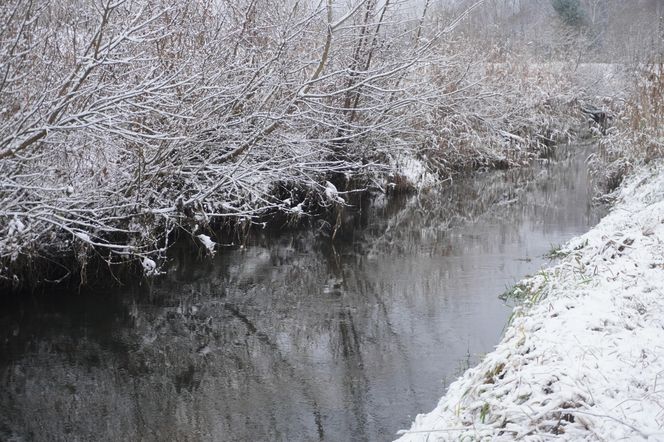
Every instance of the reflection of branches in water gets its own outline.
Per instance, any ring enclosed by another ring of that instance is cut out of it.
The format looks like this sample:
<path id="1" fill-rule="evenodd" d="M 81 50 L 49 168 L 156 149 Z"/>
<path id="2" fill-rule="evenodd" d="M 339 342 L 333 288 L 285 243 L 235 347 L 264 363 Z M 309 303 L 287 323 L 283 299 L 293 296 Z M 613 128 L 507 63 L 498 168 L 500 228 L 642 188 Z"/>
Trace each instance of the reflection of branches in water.
<path id="1" fill-rule="evenodd" d="M 368 317 L 366 294 L 361 290 L 354 293 L 343 276 L 347 269 L 347 255 L 332 252 L 323 256 L 320 250 L 314 250 L 311 242 L 286 241 L 270 249 L 256 247 L 245 252 L 240 257 L 226 256 L 227 261 L 214 275 L 214 286 L 225 293 L 223 302 L 205 295 L 197 296 L 198 286 L 192 283 L 162 292 L 159 296 L 179 300 L 185 312 L 188 304 L 195 303 L 205 315 L 220 316 L 213 312 L 220 306 L 246 328 L 247 332 L 270 349 L 269 354 L 277 355 L 278 366 L 286 361 L 288 377 L 299 382 L 298 373 L 318 378 L 318 367 L 309 365 L 308 359 L 300 360 L 298 356 L 285 354 L 281 348 L 310 352 L 322 352 L 333 359 L 325 370 L 339 368 L 343 371 L 334 383 L 351 395 L 342 403 L 353 404 L 353 412 L 347 413 L 348 424 L 357 432 L 366 430 L 366 424 L 374 421 L 371 410 L 365 405 L 371 383 L 364 372 L 363 346 L 370 341 L 375 354 L 385 354 L 380 348 L 399 338 L 394 330 L 382 333 L 387 339 L 367 340 L 366 332 L 357 324 L 370 324 L 385 328 L 392 327 L 388 314 L 389 308 L 383 304 L 384 320 Z M 284 347 L 276 340 L 283 332 L 291 343 Z M 408 366 L 406 352 L 402 350 L 404 365 Z M 326 281 L 331 285 L 327 292 L 322 284 Z M 233 338 L 226 335 L 223 342 L 232 342 Z M 227 320 L 221 330 L 232 326 Z M 202 286 L 209 287 L 209 281 L 201 281 Z M 320 346 L 325 340 L 330 350 Z M 356 280 L 366 279 L 358 274 Z M 398 342 L 397 347 L 403 349 L 403 345 Z M 248 260 L 246 269 L 243 258 Z M 244 311 L 246 305 L 250 310 Z M 282 246 L 288 249 L 285 253 Z"/>
<path id="2" fill-rule="evenodd" d="M 223 302 L 208 295 L 197 295 L 195 290 L 189 290 L 189 295 L 165 292 L 161 296 L 179 298 L 179 306 L 159 309 L 157 318 L 143 318 L 141 331 L 147 335 L 152 335 L 149 346 L 142 349 L 143 357 L 149 360 L 157 358 L 161 354 L 168 358 L 165 362 L 171 372 L 177 372 L 175 379 L 176 384 L 192 380 L 194 385 L 179 386 L 190 391 L 197 390 L 205 373 L 213 369 L 212 373 L 230 380 L 239 375 L 243 378 L 238 384 L 226 386 L 215 384 L 213 388 L 227 397 L 226 405 L 232 408 L 244 400 L 243 395 L 234 390 L 247 388 L 251 390 L 250 384 L 262 384 L 269 378 L 279 379 L 277 394 L 292 394 L 291 387 L 301 390 L 304 397 L 311 407 L 316 432 L 321 440 L 325 436 L 322 417 L 315 391 L 296 364 L 292 364 L 271 337 L 278 330 L 272 325 L 269 333 L 263 332 L 250 316 L 244 314 L 238 304 Z M 250 342 L 246 341 L 247 336 L 253 336 L 262 348 L 253 352 Z M 279 413 L 279 408 L 265 407 L 264 413 Z M 285 373 L 290 382 L 283 382 L 279 377 L 279 372 Z M 223 312 L 229 313 L 227 317 L 236 321 L 225 321 Z M 264 399 L 254 398 L 251 403 L 255 406 L 256 400 L 264 403 Z M 243 331 L 233 326 L 233 322 L 242 325 Z M 229 426 L 232 431 L 231 417 L 227 417 Z M 272 421 L 283 421 L 273 415 Z M 141 313 L 149 316 L 149 309 Z M 261 369 L 267 369 L 269 373 L 261 373 Z M 288 427 L 287 431 L 298 431 Z"/>
<path id="3" fill-rule="evenodd" d="M 162 306 L 134 304 L 131 314 L 133 325 L 125 324 L 113 339 L 120 339 L 126 346 L 109 345 L 95 333 L 79 340 L 79 334 L 87 334 L 87 325 L 80 329 L 66 327 L 58 333 L 52 333 L 71 319 L 55 315 L 47 328 L 36 324 L 21 329 L 22 336 L 28 340 L 10 366 L 2 368 L 1 393 L 7 387 L 18 394 L 0 394 L 0 408 L 6 411 L 0 419 L 0 440 L 15 430 L 20 434 L 28 434 L 38 427 L 47 434 L 73 434 L 92 439 L 95 429 L 105 428 L 104 416 L 113 415 L 120 428 L 110 430 L 113 438 L 128 439 L 127 431 L 143 438 L 161 440 L 194 431 L 205 436 L 221 425 L 241 439 L 247 430 L 280 438 L 277 427 L 269 422 L 283 422 L 279 407 L 259 407 L 264 416 L 252 425 L 268 425 L 260 430 L 236 419 L 248 415 L 243 407 L 265 403 L 266 376 L 259 371 L 268 368 L 271 377 L 279 379 L 279 371 L 291 379 L 272 394 L 293 398 L 293 391 L 288 388 L 300 389 L 312 409 L 314 434 L 324 439 L 323 419 L 314 390 L 302 373 L 261 329 L 236 306 L 191 291 L 180 294 L 181 299 L 174 305 L 164 305 L 177 298 L 179 294 L 159 299 Z M 260 345 L 259 351 L 252 350 L 250 342 L 240 343 L 241 336 L 253 336 Z M 304 435 L 302 427 L 283 427 L 283 433 Z M 240 391 L 256 390 L 252 383 L 259 384 L 259 389 L 250 393 L 253 397 L 249 403 Z M 59 404 L 66 404 L 72 417 L 62 418 Z M 238 321 L 224 321 L 224 311 L 228 313 Z M 299 409 L 295 399 L 292 404 L 302 416 L 305 411 Z M 21 419 L 36 413 L 40 416 L 31 420 Z M 63 397 L 63 384 L 72 391 Z M 95 404 L 104 404 L 106 412 L 101 412 Z M 31 346 L 37 346 L 31 353 L 22 353 Z M 201 406 L 207 411 L 202 416 Z M 233 327 L 234 322 L 242 327 Z"/>
<path id="4" fill-rule="evenodd" d="M 405 369 L 409 371 L 407 352 L 392 324 L 389 314 L 390 306 L 376 294 L 371 286 L 358 286 L 354 281 L 366 281 L 367 276 L 360 267 L 355 274 L 353 261 L 363 256 L 339 252 L 333 247 L 326 253 L 318 249 L 310 236 L 304 234 L 305 241 L 295 240 L 279 240 L 279 244 L 267 249 L 255 246 L 238 256 L 231 254 L 221 259 L 225 264 L 214 275 L 216 281 L 212 285 L 224 290 L 224 309 L 233 308 L 242 316 L 233 316 L 264 344 L 272 343 L 271 353 L 288 359 L 297 371 L 319 377 L 319 368 L 309 365 L 308 359 L 300 360 L 297 354 L 287 355 L 279 349 L 323 353 L 325 358 L 332 358 L 326 364 L 326 370 L 337 368 L 341 370 L 334 383 L 351 395 L 343 403 L 353 405 L 353 411 L 347 415 L 352 419 L 346 425 L 361 430 L 364 423 L 374 422 L 375 418 L 365 404 L 373 382 L 366 378 L 364 355 L 367 351 L 372 359 L 368 363 L 372 365 L 386 352 L 385 346 L 397 348 Z M 369 296 L 375 296 L 381 305 L 378 319 L 367 307 L 371 304 Z M 188 284 L 189 289 L 177 288 L 173 296 L 182 300 L 182 292 L 197 293 L 196 284 Z M 290 343 L 284 346 L 274 340 L 286 333 Z M 381 329 L 367 332 L 363 327 L 367 326 Z M 370 337 L 375 331 L 380 338 L 374 339 Z M 413 383 L 410 374 L 406 383 Z M 342 250 L 346 249 L 346 244 L 340 244 Z M 211 302 L 202 298 L 203 304 Z M 262 329 L 266 335 L 258 335 Z"/>
<path id="5" fill-rule="evenodd" d="M 413 247 L 421 251 L 423 245 L 432 254 L 446 255 L 451 252 L 449 242 L 441 240 L 452 231 L 483 220 L 512 220 L 512 225 L 518 226 L 526 211 L 538 205 L 545 206 L 550 202 L 545 199 L 538 202 L 548 194 L 555 194 L 558 187 L 571 189 L 575 186 L 587 185 L 586 167 L 584 159 L 589 151 L 587 145 L 580 148 L 560 148 L 559 160 L 544 160 L 531 167 L 476 175 L 471 179 L 459 179 L 442 190 L 419 194 L 401 200 L 398 208 L 388 217 L 375 216 L 383 209 L 369 208 L 374 213 L 368 217 L 374 220 L 372 225 L 366 229 L 363 239 L 367 255 L 371 257 L 380 254 L 400 254 L 412 252 Z M 532 192 L 536 188 L 540 193 Z"/>
<path id="6" fill-rule="evenodd" d="M 364 284 L 363 288 L 358 287 L 357 292 L 366 295 L 370 295 L 375 299 L 383 318 L 379 318 L 379 323 L 383 324 L 391 338 L 395 343 L 397 350 L 400 355 L 404 365 L 408 382 L 407 386 L 413 402 L 416 406 L 420 406 L 413 384 L 414 374 L 411 366 L 408 362 L 410 359 L 407 351 L 407 347 L 402 341 L 401 336 L 397 332 L 390 319 L 390 313 L 386 303 L 381 295 L 381 291 L 377 289 L 375 283 L 371 281 L 363 275 L 353 275 L 357 276 L 356 281 L 359 284 Z"/>
<path id="7" fill-rule="evenodd" d="M 295 385 L 301 385 L 304 396 L 310 403 L 319 438 L 320 440 L 324 440 L 325 436 L 320 408 L 315 398 L 315 394 L 313 389 L 308 383 L 306 377 L 299 375 L 296 367 L 290 363 L 280 350 L 277 344 L 272 342 L 266 333 L 260 332 L 255 325 L 246 315 L 242 314 L 236 306 L 224 302 L 223 307 L 234 317 L 244 324 L 251 334 L 256 335 L 259 341 L 265 344 L 275 355 L 278 362 L 285 366 L 288 374 L 293 380 Z"/>
<path id="8" fill-rule="evenodd" d="M 355 427 L 352 432 L 362 439 L 368 439 L 366 432 L 371 412 L 366 403 L 366 399 L 369 393 L 369 382 L 365 374 L 362 351 L 362 340 L 357 331 L 351 309 L 351 307 L 338 311 L 338 320 L 339 342 L 337 346 L 337 352 L 341 350 L 342 356 L 341 360 L 344 368 L 346 384 L 350 398 L 346 402 L 350 404 L 353 410 L 353 414 L 356 418 Z"/>
<path id="9" fill-rule="evenodd" d="M 390 319 L 389 311 L 379 292 L 363 271 L 363 266 L 355 261 L 355 256 L 349 254 L 345 255 L 339 254 L 333 243 L 330 252 L 326 255 L 330 271 L 340 279 L 336 283 L 342 290 L 342 299 L 338 311 L 338 342 L 331 345 L 336 355 L 341 355 L 340 359 L 349 373 L 347 379 L 354 379 L 362 383 L 361 388 L 355 388 L 355 382 L 349 382 L 350 393 L 353 398 L 350 402 L 353 406 L 355 416 L 364 420 L 358 427 L 357 431 L 365 432 L 365 423 L 368 418 L 365 406 L 365 398 L 369 392 L 369 382 L 366 375 L 362 353 L 362 343 L 367 341 L 367 334 L 358 331 L 353 313 L 356 309 L 357 299 L 351 298 L 352 293 L 361 298 L 360 305 L 371 305 L 365 296 L 370 296 L 374 298 L 382 314 L 382 318 L 374 318 L 359 322 L 369 325 L 379 325 L 385 328 L 390 339 L 379 340 L 384 343 L 393 341 L 402 359 L 407 375 L 408 388 L 414 401 L 416 396 L 412 381 L 413 376 L 405 346 L 401 341 L 400 336 L 395 330 Z M 349 257 L 352 261 L 351 266 L 346 262 Z"/>
<path id="10" fill-rule="evenodd" d="M 131 353 L 130 348 L 108 345 L 106 339 L 93 333 L 86 336 L 87 325 L 68 324 L 62 333 L 57 332 L 59 322 L 69 323 L 70 317 L 56 313 L 44 316 L 45 325 L 22 324 L 18 339 L 24 341 L 25 351 L 2 360 L 0 367 L 0 410 L 0 440 L 22 440 L 27 436 L 29 440 L 51 440 L 54 436 L 83 440 L 97 440 L 102 430 L 107 440 L 158 439 L 165 437 L 163 418 L 175 412 L 174 403 L 162 396 L 159 401 L 153 401 L 156 384 L 163 392 L 164 384 L 154 382 L 156 373 L 149 368 L 143 371 L 142 387 L 135 379 L 136 373 L 126 359 Z M 44 331 L 49 331 L 47 340 L 38 338 Z M 109 417 L 112 417 L 113 426 L 109 427 Z"/>
<path id="11" fill-rule="evenodd" d="M 460 179 L 438 193 L 431 192 L 410 197 L 404 201 L 399 211 L 387 220 L 377 220 L 385 225 L 370 231 L 378 233 L 374 236 L 368 235 L 364 240 L 370 246 L 367 252 L 369 256 L 390 253 L 408 253 L 411 246 L 420 247 L 423 243 L 430 247 L 431 254 L 447 254 L 451 251 L 443 249 L 449 245 L 440 240 L 451 230 L 464 224 L 476 222 L 479 218 L 488 214 L 494 218 L 509 210 L 509 205 L 500 202 L 515 202 L 533 177 L 531 170 L 512 171 L 490 173 L 471 179 Z"/>

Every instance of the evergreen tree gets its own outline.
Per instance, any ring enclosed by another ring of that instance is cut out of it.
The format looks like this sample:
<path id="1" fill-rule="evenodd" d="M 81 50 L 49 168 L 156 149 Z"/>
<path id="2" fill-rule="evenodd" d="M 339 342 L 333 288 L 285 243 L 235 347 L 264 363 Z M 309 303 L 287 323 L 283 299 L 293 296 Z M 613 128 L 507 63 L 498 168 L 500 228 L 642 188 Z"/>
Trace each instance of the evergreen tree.
<path id="1" fill-rule="evenodd" d="M 579 0 L 551 0 L 552 6 L 565 24 L 575 28 L 581 28 L 586 22 L 586 16 Z"/>

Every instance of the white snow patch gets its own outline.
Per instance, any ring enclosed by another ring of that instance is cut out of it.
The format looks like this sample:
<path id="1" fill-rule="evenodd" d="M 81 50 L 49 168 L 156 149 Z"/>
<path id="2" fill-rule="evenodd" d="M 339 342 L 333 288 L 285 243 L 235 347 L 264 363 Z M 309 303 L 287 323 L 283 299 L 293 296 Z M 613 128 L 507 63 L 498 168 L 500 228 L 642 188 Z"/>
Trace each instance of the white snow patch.
<path id="1" fill-rule="evenodd" d="M 25 225 L 19 218 L 15 216 L 15 217 L 11 219 L 8 225 L 9 229 L 8 234 L 9 237 L 23 233 L 25 230 Z"/>
<path id="2" fill-rule="evenodd" d="M 304 211 L 303 207 L 304 201 L 298 204 L 290 209 L 290 212 L 295 214 L 300 215 L 304 213 Z"/>
<path id="3" fill-rule="evenodd" d="M 399 174 L 406 178 L 410 184 L 419 190 L 422 190 L 433 186 L 438 183 L 436 176 L 429 171 L 423 161 L 414 157 L 410 151 L 404 151 L 397 156 L 393 161 L 393 169 L 396 169 Z"/>
<path id="4" fill-rule="evenodd" d="M 85 242 L 90 242 L 91 240 L 90 236 L 87 233 L 83 232 L 75 232 L 75 235 L 80 239 Z"/>
<path id="5" fill-rule="evenodd" d="M 145 257 L 144 257 L 141 262 L 143 267 L 144 273 L 147 276 L 153 276 L 158 274 L 157 266 L 155 261 L 149 258 Z"/>
<path id="6" fill-rule="evenodd" d="M 345 201 L 339 196 L 339 192 L 334 184 L 328 181 L 326 181 L 325 186 L 325 194 L 329 200 L 330 200 L 337 203 L 344 204 L 345 204 Z"/>
<path id="7" fill-rule="evenodd" d="M 664 440 L 664 161 L 635 175 L 622 189 L 618 203 L 607 217 L 588 233 L 569 242 L 564 249 L 569 255 L 557 265 L 521 283 L 531 302 L 517 308 L 501 342 L 479 365 L 467 371 L 453 384 L 431 413 L 418 415 L 410 430 L 404 432 L 401 441 L 472 440 L 510 441 L 515 440 Z"/>
<path id="8" fill-rule="evenodd" d="M 216 243 L 212 241 L 210 237 L 204 234 L 200 234 L 196 236 L 206 248 L 211 255 L 214 256 Z"/>

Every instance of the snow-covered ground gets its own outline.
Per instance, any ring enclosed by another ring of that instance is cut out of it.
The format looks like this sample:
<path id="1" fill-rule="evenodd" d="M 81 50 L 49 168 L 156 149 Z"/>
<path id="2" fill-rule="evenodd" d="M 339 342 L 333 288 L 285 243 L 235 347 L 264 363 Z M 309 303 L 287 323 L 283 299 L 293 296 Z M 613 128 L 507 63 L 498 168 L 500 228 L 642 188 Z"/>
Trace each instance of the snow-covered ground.
<path id="1" fill-rule="evenodd" d="M 469 440 L 664 440 L 664 163 L 660 162 L 636 174 L 622 186 L 617 202 L 610 214 L 588 233 L 569 242 L 562 251 L 566 256 L 556 265 L 521 283 L 526 303 L 517 308 L 501 342 L 479 365 L 465 372 L 450 388 L 433 411 L 417 416 L 412 428 L 403 434 L 402 441 Z"/>

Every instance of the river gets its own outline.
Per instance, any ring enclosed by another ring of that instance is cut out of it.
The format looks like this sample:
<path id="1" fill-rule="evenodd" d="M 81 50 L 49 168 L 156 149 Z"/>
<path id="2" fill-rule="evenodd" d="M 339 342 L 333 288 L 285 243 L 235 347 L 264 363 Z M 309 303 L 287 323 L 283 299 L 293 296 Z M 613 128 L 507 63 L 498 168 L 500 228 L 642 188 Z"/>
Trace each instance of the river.
<path id="1" fill-rule="evenodd" d="M 562 150 L 555 161 L 538 161 L 531 168 L 474 174 L 472 178 L 455 180 L 435 192 L 387 199 L 377 194 L 368 205 L 347 209 L 348 226 L 331 242 L 323 227 L 280 233 L 256 231 L 243 247 L 225 246 L 214 259 L 199 259 L 184 250 L 173 250 L 171 272 L 156 283 L 94 291 L 60 290 L 38 296 L 2 297 L 0 308 L 0 440 L 230 440 L 390 440 L 399 429 L 407 428 L 416 414 L 432 409 L 450 381 L 497 344 L 511 310 L 497 297 L 526 274 L 532 274 L 548 261 L 543 256 L 553 247 L 591 228 L 605 211 L 591 204 L 591 187 L 584 162 L 589 148 L 572 146 Z"/>

